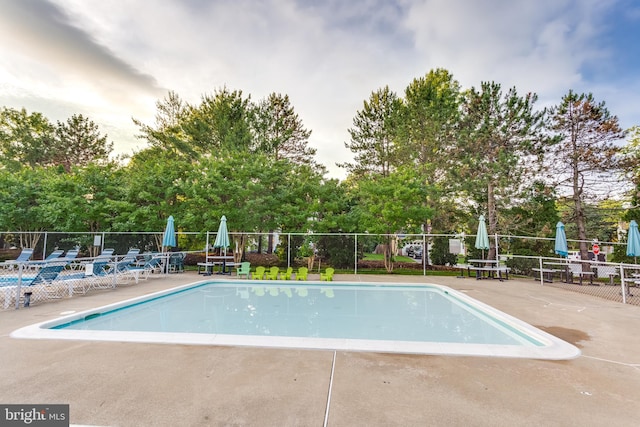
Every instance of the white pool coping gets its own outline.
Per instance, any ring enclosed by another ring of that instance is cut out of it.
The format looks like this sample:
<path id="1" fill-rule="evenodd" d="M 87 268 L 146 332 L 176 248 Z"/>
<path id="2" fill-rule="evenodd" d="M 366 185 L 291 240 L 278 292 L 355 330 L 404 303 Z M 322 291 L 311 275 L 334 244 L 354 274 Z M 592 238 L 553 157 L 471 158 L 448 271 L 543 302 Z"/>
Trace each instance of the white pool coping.
<path id="1" fill-rule="evenodd" d="M 113 310 L 211 282 L 206 280 L 138 297 L 41 322 L 21 328 L 11 333 L 11 337 L 26 339 L 46 339 L 127 342 L 169 344 L 254 347 L 267 348 L 289 348 L 315 350 L 330 350 L 434 355 L 496 357 L 560 360 L 572 359 L 581 356 L 581 351 L 576 347 L 518 319 L 446 286 L 431 284 L 423 285 L 437 288 L 457 298 L 526 335 L 544 345 L 506 345 L 374 340 L 238 335 L 186 333 L 50 329 L 56 326 L 82 319 L 89 315 Z M 289 281 L 266 282 L 250 281 L 234 281 L 234 285 L 239 286 L 273 285 L 277 283 L 291 285 Z M 404 286 L 415 287 L 420 285 L 407 283 L 394 283 L 393 285 L 383 284 L 371 284 L 371 286 Z M 326 282 L 306 281 L 305 286 L 331 286 Z M 346 285 L 367 286 L 362 283 L 341 283 L 331 283 L 337 287 Z"/>

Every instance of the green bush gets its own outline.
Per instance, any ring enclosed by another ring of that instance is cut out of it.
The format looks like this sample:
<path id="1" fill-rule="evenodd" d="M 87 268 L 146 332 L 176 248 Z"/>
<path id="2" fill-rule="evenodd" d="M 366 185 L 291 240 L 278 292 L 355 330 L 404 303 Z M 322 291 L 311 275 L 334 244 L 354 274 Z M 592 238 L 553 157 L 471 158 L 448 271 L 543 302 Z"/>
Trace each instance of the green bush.
<path id="1" fill-rule="evenodd" d="M 449 252 L 449 237 L 435 237 L 430 251 L 430 260 L 432 264 L 437 265 L 455 265 L 457 262 L 457 255 Z"/>
<path id="2" fill-rule="evenodd" d="M 539 267 L 539 261 L 534 258 L 511 258 L 506 260 L 506 264 L 511 270 L 511 274 L 524 275 L 528 276 L 532 274 L 532 268 Z"/>
<path id="3" fill-rule="evenodd" d="M 353 250 L 355 243 L 354 237 L 341 235 L 339 236 L 323 236 L 318 239 L 317 249 L 325 264 L 328 264 L 336 268 L 346 268 L 353 267 L 355 262 L 355 255 Z"/>

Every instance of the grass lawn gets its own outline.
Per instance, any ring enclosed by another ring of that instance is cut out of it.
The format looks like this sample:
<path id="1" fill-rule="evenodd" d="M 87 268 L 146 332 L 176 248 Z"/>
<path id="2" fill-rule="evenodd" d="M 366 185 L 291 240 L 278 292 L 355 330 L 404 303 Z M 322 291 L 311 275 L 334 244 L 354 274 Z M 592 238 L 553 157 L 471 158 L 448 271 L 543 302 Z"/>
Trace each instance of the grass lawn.
<path id="1" fill-rule="evenodd" d="M 366 261 L 384 261 L 384 256 L 385 255 L 381 254 L 365 253 L 363 259 Z M 405 256 L 395 256 L 394 259 L 395 262 L 415 262 L 415 260 L 409 257 Z"/>

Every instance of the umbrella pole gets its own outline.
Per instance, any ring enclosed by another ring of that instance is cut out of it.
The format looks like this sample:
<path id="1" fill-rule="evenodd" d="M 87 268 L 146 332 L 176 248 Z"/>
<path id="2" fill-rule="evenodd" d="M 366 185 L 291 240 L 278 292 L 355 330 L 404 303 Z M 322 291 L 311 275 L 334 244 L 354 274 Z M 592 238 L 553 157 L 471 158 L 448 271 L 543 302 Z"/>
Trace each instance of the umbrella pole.
<path id="1" fill-rule="evenodd" d="M 205 256 L 206 257 L 205 261 L 206 261 L 208 257 L 209 241 L 209 233 L 207 230 L 206 239 Z"/>
<path id="2" fill-rule="evenodd" d="M 222 269 L 222 273 L 223 275 L 226 274 L 226 246 L 223 250 L 223 254 Z"/>

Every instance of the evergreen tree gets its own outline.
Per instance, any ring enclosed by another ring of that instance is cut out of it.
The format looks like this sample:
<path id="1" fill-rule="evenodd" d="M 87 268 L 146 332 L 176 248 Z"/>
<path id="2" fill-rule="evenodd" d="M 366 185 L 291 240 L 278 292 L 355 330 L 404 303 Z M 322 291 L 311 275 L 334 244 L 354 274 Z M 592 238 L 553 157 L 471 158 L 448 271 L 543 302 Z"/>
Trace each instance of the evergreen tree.
<path id="1" fill-rule="evenodd" d="M 591 94 L 579 94 L 569 91 L 560 104 L 551 109 L 551 128 L 558 136 L 557 143 L 550 147 L 547 158 L 556 184 L 563 191 L 568 192 L 573 204 L 573 216 L 580 242 L 581 259 L 588 259 L 585 202 L 595 202 L 600 198 L 607 195 L 610 188 L 606 184 L 616 183 L 619 189 L 619 176 L 616 172 L 621 171 L 620 148 L 616 143 L 626 135 L 618 123 L 618 118 L 611 115 L 603 102 L 597 103 Z"/>

